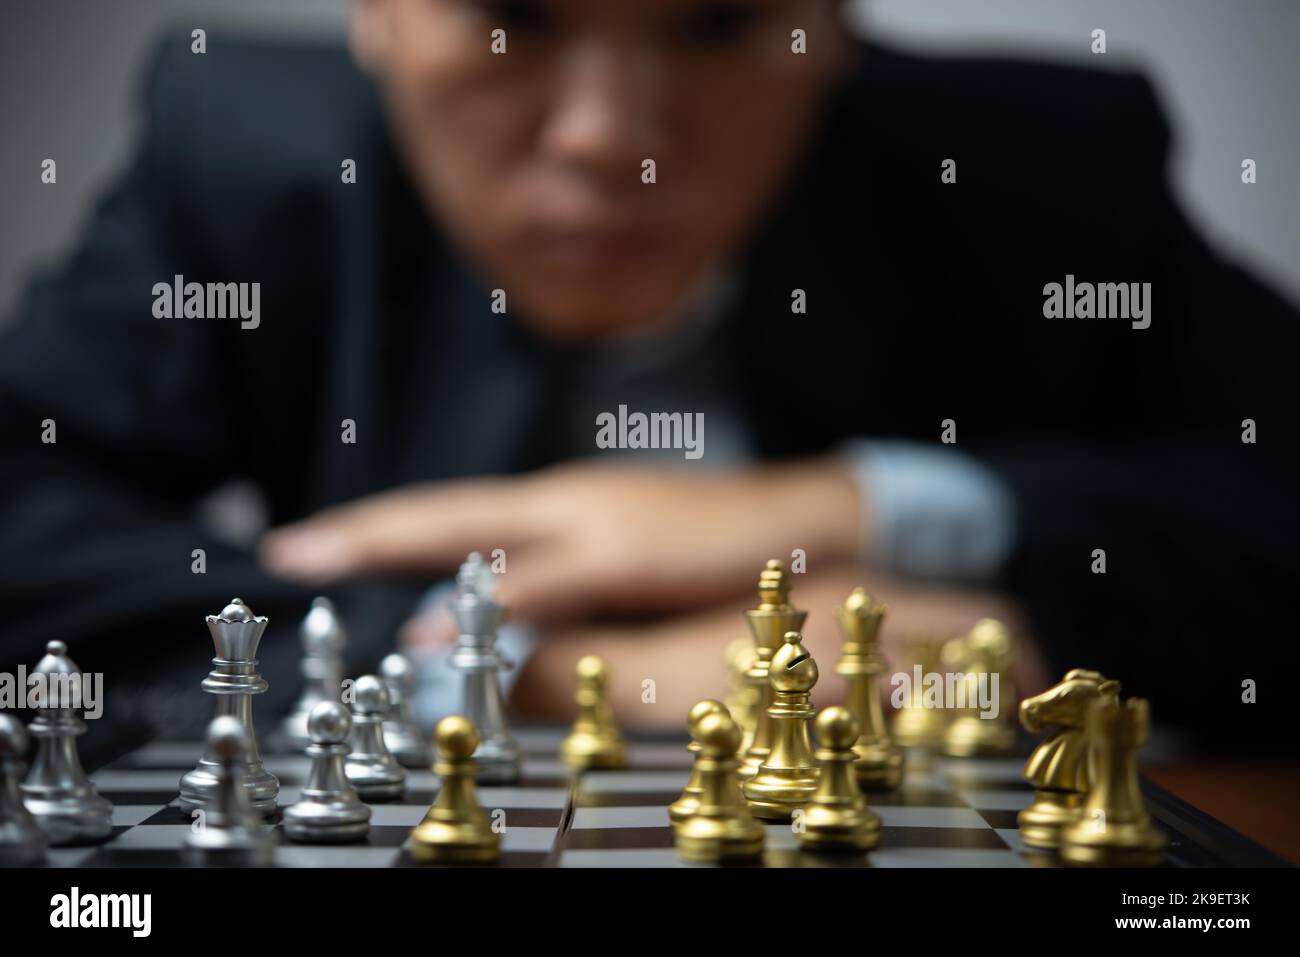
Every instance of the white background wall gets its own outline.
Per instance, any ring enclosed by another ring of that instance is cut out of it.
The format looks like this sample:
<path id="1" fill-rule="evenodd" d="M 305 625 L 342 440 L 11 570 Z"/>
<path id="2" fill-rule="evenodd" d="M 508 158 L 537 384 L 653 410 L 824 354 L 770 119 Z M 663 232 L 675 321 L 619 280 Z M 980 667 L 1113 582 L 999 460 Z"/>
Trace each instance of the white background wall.
<path id="1" fill-rule="evenodd" d="M 863 31 L 918 51 L 978 51 L 1077 62 L 1105 68 L 1142 68 L 1154 81 L 1176 130 L 1174 184 L 1186 207 L 1218 247 L 1300 300 L 1300 51 L 1300 0 L 854 0 L 853 17 Z M 31 267 L 49 263 L 68 247 L 97 192 L 123 162 L 136 128 L 134 92 L 141 62 L 160 30 L 178 26 L 228 27 L 279 35 L 343 36 L 347 0 L 5 0 L 0 8 L 0 322 L 4 322 Z M 54 190 L 39 183 L 39 162 L 48 155 L 58 158 L 59 185 Z M 1249 188 L 1240 184 L 1240 160 L 1246 156 L 1258 161 L 1259 183 Z M 1089 53 L 1090 33 L 1097 26 L 1107 31 L 1109 53 L 1099 57 Z"/>

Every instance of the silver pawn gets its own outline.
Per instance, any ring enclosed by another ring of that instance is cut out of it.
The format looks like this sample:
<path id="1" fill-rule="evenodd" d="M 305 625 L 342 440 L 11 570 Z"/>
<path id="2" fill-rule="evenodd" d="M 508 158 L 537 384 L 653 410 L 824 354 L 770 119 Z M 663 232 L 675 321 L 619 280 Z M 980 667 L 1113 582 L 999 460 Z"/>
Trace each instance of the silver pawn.
<path id="1" fill-rule="evenodd" d="M 406 773 L 385 745 L 382 726 L 390 707 L 389 697 L 381 679 L 370 674 L 357 679 L 353 687 L 353 715 L 350 739 L 351 749 L 345 760 L 345 776 L 365 802 L 378 802 L 399 798 L 404 793 Z"/>
<path id="2" fill-rule="evenodd" d="M 248 746 L 244 749 L 242 783 L 253 809 L 267 816 L 275 813 L 279 782 L 262 764 L 253 721 L 251 696 L 266 691 L 269 685 L 257 672 L 257 648 L 268 622 L 268 618 L 256 616 L 240 599 L 236 598 L 216 616 L 207 616 L 206 621 L 216 652 L 212 670 L 202 683 L 203 690 L 217 696 L 215 717 L 232 716 L 243 724 L 248 734 Z M 218 786 L 217 772 L 220 764 L 218 756 L 208 750 L 195 768 L 183 776 L 180 782 L 180 807 L 186 812 L 209 806 L 215 798 Z"/>
<path id="3" fill-rule="evenodd" d="M 216 760 L 214 793 L 208 806 L 200 811 L 201 817 L 186 835 L 185 854 L 188 863 L 201 866 L 271 866 L 275 843 L 274 834 L 251 805 L 248 791 L 243 782 L 247 753 L 253 742 L 245 725 L 236 716 L 222 715 L 209 722 L 206 738 L 207 753 Z"/>
<path id="4" fill-rule="evenodd" d="M 41 863 L 45 858 L 47 841 L 44 833 L 24 804 L 18 790 L 18 780 L 23 770 L 28 737 L 21 722 L 9 715 L 0 715 L 0 866 L 29 866 Z"/>
<path id="5" fill-rule="evenodd" d="M 390 698 L 390 710 L 383 724 L 383 733 L 386 746 L 404 767 L 428 769 L 433 763 L 431 735 L 423 733 L 415 723 L 411 713 L 411 701 L 417 686 L 416 672 L 410 661 L 404 655 L 395 652 L 386 656 L 380 663 L 380 673 Z"/>
<path id="6" fill-rule="evenodd" d="M 512 666 L 496 651 L 495 644 L 504 609 L 492 598 L 490 573 L 478 552 L 470 554 L 460 569 L 457 579 L 457 590 L 451 604 L 460 632 L 451 657 L 451 666 L 462 672 L 462 699 L 459 713 L 469 719 L 479 731 L 479 744 L 473 756 L 477 766 L 477 779 L 482 782 L 505 783 L 516 781 L 520 775 L 521 761 L 520 748 L 509 732 L 498 674 Z"/>
<path id="7" fill-rule="evenodd" d="M 309 716 L 307 726 L 312 742 L 305 750 L 312 763 L 300 800 L 287 808 L 283 814 L 284 831 L 290 840 L 306 843 L 341 843 L 365 838 L 370 828 L 371 809 L 363 803 L 345 775 L 344 758 L 350 748 L 346 743 L 352 724 L 348 711 L 339 702 L 325 701 L 316 705 Z"/>
<path id="8" fill-rule="evenodd" d="M 304 690 L 293 711 L 281 724 L 281 733 L 293 748 L 304 748 L 312 742 L 307 728 L 308 718 L 314 707 L 322 701 L 339 701 L 343 672 L 343 652 L 347 642 L 347 634 L 336 613 L 333 603 L 326 597 L 317 597 L 300 625 L 298 632 L 304 651 L 301 667 L 304 683 Z"/>
<path id="9" fill-rule="evenodd" d="M 37 740 L 37 750 L 30 772 L 20 788 L 25 804 L 53 846 L 96 842 L 107 838 L 111 832 L 112 804 L 97 793 L 82 768 L 75 739 L 86 732 L 86 726 L 79 716 L 81 671 L 68 657 L 66 645 L 60 641 L 49 641 L 45 654 L 32 673 L 43 675 L 44 689 L 40 694 L 39 706 L 28 732 Z"/>

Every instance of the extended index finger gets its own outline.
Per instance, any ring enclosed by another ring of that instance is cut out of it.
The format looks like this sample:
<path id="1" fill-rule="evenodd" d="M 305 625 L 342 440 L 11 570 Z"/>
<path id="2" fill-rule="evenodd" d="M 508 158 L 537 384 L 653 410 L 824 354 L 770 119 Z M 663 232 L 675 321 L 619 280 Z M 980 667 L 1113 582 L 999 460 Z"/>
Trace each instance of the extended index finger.
<path id="1" fill-rule="evenodd" d="M 262 560 L 273 572 L 318 583 L 374 572 L 442 573 L 456 566 L 469 551 L 516 546 L 534 535 L 525 501 L 527 493 L 520 480 L 494 478 L 412 486 L 375 495 L 326 509 L 304 520 L 270 532 L 259 547 Z"/>

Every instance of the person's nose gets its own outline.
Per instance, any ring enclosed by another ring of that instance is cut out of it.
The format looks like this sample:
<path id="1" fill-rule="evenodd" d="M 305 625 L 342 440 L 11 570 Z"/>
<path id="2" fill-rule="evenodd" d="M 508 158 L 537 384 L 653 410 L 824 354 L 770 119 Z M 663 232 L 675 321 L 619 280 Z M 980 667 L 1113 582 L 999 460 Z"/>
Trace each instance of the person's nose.
<path id="1" fill-rule="evenodd" d="M 663 125 L 663 73 L 652 57 L 607 45 L 587 44 L 572 51 L 561 72 L 554 97 L 543 131 L 544 149 L 553 159 L 615 181 L 640 175 L 642 161 L 650 158 L 660 163 L 665 140 Z"/>

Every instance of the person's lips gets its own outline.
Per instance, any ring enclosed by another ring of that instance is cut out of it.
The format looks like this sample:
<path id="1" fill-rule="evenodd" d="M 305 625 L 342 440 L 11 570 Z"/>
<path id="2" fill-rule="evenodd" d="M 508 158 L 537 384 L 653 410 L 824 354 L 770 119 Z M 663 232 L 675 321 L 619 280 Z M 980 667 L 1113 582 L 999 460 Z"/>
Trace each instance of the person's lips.
<path id="1" fill-rule="evenodd" d="M 543 230 L 531 237 L 531 248 L 542 260 L 551 265 L 570 270 L 587 272 L 617 268 L 647 255 L 653 247 L 650 234 L 642 229 L 588 227 Z"/>

